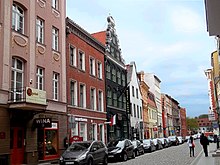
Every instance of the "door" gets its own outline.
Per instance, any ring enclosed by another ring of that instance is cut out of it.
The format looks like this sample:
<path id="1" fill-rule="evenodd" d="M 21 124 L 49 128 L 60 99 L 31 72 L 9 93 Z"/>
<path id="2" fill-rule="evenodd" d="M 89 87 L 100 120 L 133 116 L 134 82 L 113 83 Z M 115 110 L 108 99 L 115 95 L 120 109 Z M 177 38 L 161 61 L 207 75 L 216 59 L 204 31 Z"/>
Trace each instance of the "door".
<path id="1" fill-rule="evenodd" d="M 14 165 L 21 165 L 23 163 L 24 157 L 24 128 L 18 127 L 13 127 L 12 129 L 11 127 L 10 134 L 10 141 L 11 157 L 11 164 Z"/>

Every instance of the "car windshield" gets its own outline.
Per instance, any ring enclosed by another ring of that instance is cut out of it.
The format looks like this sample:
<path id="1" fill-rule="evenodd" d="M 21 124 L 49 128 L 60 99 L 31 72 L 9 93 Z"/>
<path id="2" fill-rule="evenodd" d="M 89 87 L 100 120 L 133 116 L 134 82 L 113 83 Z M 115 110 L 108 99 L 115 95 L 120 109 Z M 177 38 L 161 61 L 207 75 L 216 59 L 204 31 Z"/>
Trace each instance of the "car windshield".
<path id="1" fill-rule="evenodd" d="M 77 151 L 81 151 L 87 149 L 88 149 L 91 144 L 92 143 L 87 142 L 85 143 L 74 143 L 67 149 L 72 152 Z"/>
<path id="2" fill-rule="evenodd" d="M 143 143 L 146 144 L 150 144 L 150 140 L 143 140 Z"/>
<path id="3" fill-rule="evenodd" d="M 132 143 L 135 147 L 136 145 L 136 141 L 132 141 Z"/>
<path id="4" fill-rule="evenodd" d="M 120 147 L 120 148 L 124 147 L 124 143 L 126 142 L 123 141 L 113 141 L 109 142 L 107 146 L 110 147 Z"/>
<path id="5" fill-rule="evenodd" d="M 117 145 L 116 146 L 116 147 L 123 148 L 124 146 L 125 141 L 118 141 Z"/>

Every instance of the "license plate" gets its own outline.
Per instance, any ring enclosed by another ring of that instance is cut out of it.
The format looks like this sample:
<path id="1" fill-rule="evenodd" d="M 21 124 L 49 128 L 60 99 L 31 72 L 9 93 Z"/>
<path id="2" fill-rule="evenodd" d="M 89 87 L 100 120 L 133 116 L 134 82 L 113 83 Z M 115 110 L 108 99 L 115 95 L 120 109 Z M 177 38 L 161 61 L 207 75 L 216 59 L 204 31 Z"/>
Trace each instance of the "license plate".
<path id="1" fill-rule="evenodd" d="M 113 158 L 115 156 L 113 155 L 108 155 L 109 158 Z"/>
<path id="2" fill-rule="evenodd" d="M 74 164 L 74 162 L 66 162 L 65 164 L 67 165 Z"/>

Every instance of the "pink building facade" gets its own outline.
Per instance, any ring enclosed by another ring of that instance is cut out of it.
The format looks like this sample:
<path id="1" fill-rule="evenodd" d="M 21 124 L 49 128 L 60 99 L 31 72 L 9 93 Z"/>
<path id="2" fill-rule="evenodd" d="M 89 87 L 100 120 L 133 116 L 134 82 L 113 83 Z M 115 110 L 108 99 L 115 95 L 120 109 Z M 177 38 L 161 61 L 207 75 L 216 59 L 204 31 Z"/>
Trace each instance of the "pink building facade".
<path id="1" fill-rule="evenodd" d="M 66 93 L 65 38 L 65 23 L 66 5 L 65 0 L 50 0 L 52 1 L 38 0 L 31 1 L 19 0 L 15 1 L 11 0 L 0 1 L 0 86 L 0 164 L 36 164 L 40 162 L 53 161 L 59 158 L 60 154 L 64 148 L 63 141 L 66 135 L 67 130 L 66 115 Z"/>

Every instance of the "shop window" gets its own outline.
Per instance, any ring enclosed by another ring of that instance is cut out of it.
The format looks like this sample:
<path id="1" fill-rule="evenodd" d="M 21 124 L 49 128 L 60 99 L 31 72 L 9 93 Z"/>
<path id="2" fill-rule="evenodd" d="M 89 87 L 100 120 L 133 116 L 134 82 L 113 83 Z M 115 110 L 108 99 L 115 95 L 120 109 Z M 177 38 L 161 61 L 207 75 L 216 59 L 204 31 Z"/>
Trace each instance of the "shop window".
<path id="1" fill-rule="evenodd" d="M 58 134 L 57 123 L 52 123 L 52 128 L 38 128 L 37 143 L 38 141 L 38 154 L 39 160 L 44 160 L 53 158 L 57 158 L 58 156 Z"/>

